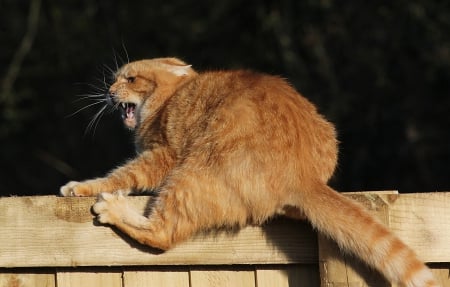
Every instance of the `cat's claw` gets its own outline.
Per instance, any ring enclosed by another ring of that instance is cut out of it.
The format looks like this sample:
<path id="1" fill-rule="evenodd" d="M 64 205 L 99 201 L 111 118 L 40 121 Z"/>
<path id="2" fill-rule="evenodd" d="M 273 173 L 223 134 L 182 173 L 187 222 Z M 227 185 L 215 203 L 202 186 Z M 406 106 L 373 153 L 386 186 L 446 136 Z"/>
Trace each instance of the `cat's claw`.
<path id="1" fill-rule="evenodd" d="M 122 216 L 126 211 L 128 209 L 128 205 L 125 196 L 126 192 L 118 191 L 114 193 L 103 193 L 99 194 L 97 201 L 93 206 L 93 210 L 97 215 L 97 219 L 100 223 L 107 224 L 115 224 Z"/>
<path id="2" fill-rule="evenodd" d="M 77 186 L 78 186 L 82 183 L 75 181 L 70 181 L 65 185 L 60 188 L 60 195 L 68 197 L 69 196 L 80 196 L 77 192 Z"/>

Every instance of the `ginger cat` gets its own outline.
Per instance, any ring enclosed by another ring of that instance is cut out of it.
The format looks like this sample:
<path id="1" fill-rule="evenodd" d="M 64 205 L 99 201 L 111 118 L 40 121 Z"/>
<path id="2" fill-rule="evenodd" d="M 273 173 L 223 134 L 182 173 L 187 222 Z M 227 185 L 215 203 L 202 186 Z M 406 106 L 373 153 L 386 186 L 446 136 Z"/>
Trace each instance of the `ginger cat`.
<path id="1" fill-rule="evenodd" d="M 165 250 L 186 239 L 200 230 L 224 226 L 243 226 L 249 223 L 261 224 L 278 213 L 297 218 L 304 216 L 321 232 L 331 237 L 344 250 L 352 253 L 380 271 L 390 281 L 412 287 L 438 286 L 429 269 L 417 259 L 415 253 L 359 205 L 330 188 L 326 183 L 335 170 L 338 149 L 334 127 L 317 112 L 315 106 L 297 92 L 281 78 L 249 71 L 223 71 L 196 73 L 190 66 L 175 58 L 160 58 L 129 63 L 117 70 L 115 83 L 111 85 L 107 97 L 109 102 L 121 111 L 125 125 L 134 131 L 138 157 L 115 169 L 105 177 L 79 182 L 71 182 L 60 188 L 63 196 L 91 196 L 99 194 L 98 201 L 93 208 L 100 222 L 114 225 L 141 243 Z M 126 194 L 156 188 L 159 195 L 149 216 L 145 217 L 127 205 Z"/>

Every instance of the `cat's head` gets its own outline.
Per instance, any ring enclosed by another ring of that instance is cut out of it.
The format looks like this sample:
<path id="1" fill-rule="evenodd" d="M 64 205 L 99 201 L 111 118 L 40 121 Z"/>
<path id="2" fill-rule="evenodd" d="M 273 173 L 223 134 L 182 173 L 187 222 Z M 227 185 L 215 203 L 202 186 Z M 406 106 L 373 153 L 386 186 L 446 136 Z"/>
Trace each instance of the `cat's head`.
<path id="1" fill-rule="evenodd" d="M 175 91 L 181 85 L 197 73 L 190 66 L 177 58 L 155 58 L 157 59 L 143 60 L 129 63 L 120 68 L 115 75 L 115 81 L 110 87 L 107 96 L 108 102 L 118 108 L 121 112 L 124 123 L 129 129 L 134 129 L 146 118 L 156 112 Z"/>

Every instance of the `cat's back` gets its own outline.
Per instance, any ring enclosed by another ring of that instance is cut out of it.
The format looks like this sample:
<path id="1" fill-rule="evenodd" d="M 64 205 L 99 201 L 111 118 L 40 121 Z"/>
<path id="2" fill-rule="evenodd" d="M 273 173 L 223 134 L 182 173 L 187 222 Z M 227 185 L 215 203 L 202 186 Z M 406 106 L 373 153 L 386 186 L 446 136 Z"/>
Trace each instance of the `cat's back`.
<path id="1" fill-rule="evenodd" d="M 263 124 L 262 130 L 272 129 L 294 130 L 304 130 L 313 126 L 317 128 L 324 127 L 329 132 L 331 137 L 335 136 L 333 126 L 329 123 L 318 113 L 316 108 L 312 103 L 297 92 L 287 81 L 280 77 L 256 72 L 249 70 L 233 70 L 229 71 L 213 71 L 201 73 L 179 90 L 171 108 L 176 110 L 184 119 L 188 118 L 208 120 L 212 120 L 220 116 L 225 120 L 235 120 L 240 121 L 241 126 L 247 124 L 255 126 Z"/>
<path id="2" fill-rule="evenodd" d="M 180 152 L 195 143 L 202 148 L 212 143 L 217 147 L 223 146 L 223 150 L 234 151 L 237 156 L 250 152 L 255 153 L 277 155 L 279 161 L 310 158 L 314 158 L 315 162 L 310 164 L 311 169 L 318 169 L 317 174 L 325 181 L 330 177 L 334 170 L 337 159 L 337 143 L 334 127 L 319 114 L 314 105 L 301 95 L 288 83 L 279 77 L 246 70 L 214 71 L 201 73 L 188 83 L 181 87 L 171 100 L 167 107 L 170 120 L 168 124 L 171 134 L 167 137 L 172 139 L 174 144 L 181 148 Z"/>
<path id="3" fill-rule="evenodd" d="M 198 106 L 204 112 L 212 111 L 225 105 L 235 105 L 243 102 L 257 104 L 256 108 L 267 112 L 271 110 L 276 112 L 285 105 L 289 105 L 294 109 L 301 109 L 300 112 L 309 113 L 316 113 L 316 108 L 308 100 L 303 97 L 286 81 L 280 77 L 252 71 L 250 70 L 231 70 L 227 71 L 210 71 L 201 73 L 191 81 L 181 88 L 176 97 L 176 104 L 183 102 L 190 106 Z"/>

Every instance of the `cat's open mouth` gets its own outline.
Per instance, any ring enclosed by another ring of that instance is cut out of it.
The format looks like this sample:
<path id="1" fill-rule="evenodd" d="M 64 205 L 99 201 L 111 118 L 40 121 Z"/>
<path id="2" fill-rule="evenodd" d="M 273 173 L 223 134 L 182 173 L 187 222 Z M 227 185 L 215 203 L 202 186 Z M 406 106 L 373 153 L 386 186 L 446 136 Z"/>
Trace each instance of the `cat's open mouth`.
<path id="1" fill-rule="evenodd" d="M 134 128 L 136 121 L 135 116 L 136 104 L 127 102 L 128 103 L 123 102 L 119 104 L 120 109 L 122 118 L 125 122 L 125 124 L 131 128 Z"/>
<path id="2" fill-rule="evenodd" d="M 124 119 L 129 118 L 134 118 L 135 108 L 136 108 L 136 104 L 132 103 L 127 103 L 122 102 L 119 106 L 120 106 L 122 114 L 122 118 Z"/>

